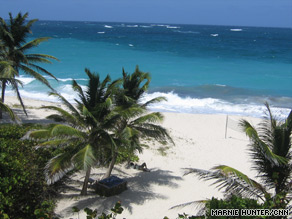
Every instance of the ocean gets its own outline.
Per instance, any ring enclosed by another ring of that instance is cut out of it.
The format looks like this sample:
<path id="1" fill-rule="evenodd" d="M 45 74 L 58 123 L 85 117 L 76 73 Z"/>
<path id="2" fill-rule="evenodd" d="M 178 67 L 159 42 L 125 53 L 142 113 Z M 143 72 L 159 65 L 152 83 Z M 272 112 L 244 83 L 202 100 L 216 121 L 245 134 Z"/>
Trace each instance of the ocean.
<path id="1" fill-rule="evenodd" d="M 137 64 L 141 71 L 149 72 L 152 78 L 148 94 L 144 96 L 145 100 L 158 96 L 165 96 L 169 101 L 151 106 L 152 110 L 183 113 L 209 113 L 252 116 L 259 117 L 263 115 L 265 101 L 269 102 L 279 117 L 286 117 L 292 107 L 292 28 L 285 28 L 218 26 L 163 24 L 117 23 L 52 21 L 37 21 L 32 28 L 33 34 L 29 36 L 28 41 L 38 37 L 52 37 L 49 41 L 43 43 L 37 48 L 33 49 L 29 53 L 40 53 L 52 55 L 58 58 L 59 62 L 55 61 L 50 65 L 46 64 L 42 66 L 55 75 L 60 80 L 57 82 L 47 77 L 52 86 L 72 103 L 76 97 L 71 87 L 72 78 L 85 87 L 87 79 L 84 69 L 88 68 L 92 71 L 100 74 L 103 79 L 108 73 L 113 80 L 122 76 L 122 69 L 129 73 L 133 72 Z M 46 100 L 58 101 L 48 96 L 49 89 L 28 75 L 21 73 L 19 78 L 24 84 L 20 94 L 24 97 Z M 14 91 L 8 90 L 7 95 L 12 95 Z"/>

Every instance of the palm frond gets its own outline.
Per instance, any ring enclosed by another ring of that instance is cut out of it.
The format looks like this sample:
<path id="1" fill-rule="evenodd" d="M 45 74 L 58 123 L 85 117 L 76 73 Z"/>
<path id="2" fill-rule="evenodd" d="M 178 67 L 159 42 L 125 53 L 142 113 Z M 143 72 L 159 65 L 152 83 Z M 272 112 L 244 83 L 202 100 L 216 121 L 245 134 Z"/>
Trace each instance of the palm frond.
<path id="1" fill-rule="evenodd" d="M 269 105 L 266 101 L 265 104 L 265 105 L 267 109 L 268 113 L 269 120 L 272 128 L 275 128 L 277 125 L 276 120 L 274 118 Z"/>
<path id="2" fill-rule="evenodd" d="M 75 116 L 79 118 L 81 117 L 78 111 L 79 110 L 74 109 L 76 108 L 60 94 L 56 92 L 50 92 L 49 95 L 52 96 L 57 97 L 70 111 L 71 109 L 71 111 L 74 115 Z"/>
<path id="3" fill-rule="evenodd" d="M 234 175 L 235 176 L 240 180 L 245 182 L 246 184 L 251 185 L 251 186 L 256 188 L 262 192 L 264 195 L 266 192 L 266 191 L 264 187 L 262 187 L 262 185 L 251 179 L 246 175 L 239 171 L 231 167 L 224 165 L 220 165 L 213 167 L 212 170 L 217 170 L 219 171 L 226 176 Z"/>
<path id="4" fill-rule="evenodd" d="M 186 172 L 184 175 L 192 174 L 196 174 L 199 178 L 205 181 L 210 181 L 208 180 L 216 181 L 211 184 L 216 186 L 219 190 L 224 189 L 224 192 L 228 194 L 241 195 L 249 198 L 254 197 L 263 200 L 265 194 L 268 194 L 264 188 L 260 184 L 253 180 L 249 178 L 244 174 L 239 171 L 229 167 L 222 165 L 214 168 L 215 171 L 211 171 L 191 168 L 184 168 Z"/>
<path id="5" fill-rule="evenodd" d="M 53 56 L 45 54 L 39 54 L 35 53 L 37 54 L 26 54 L 26 57 L 32 57 L 37 58 L 48 59 L 46 60 L 51 59 L 58 61 L 61 61 L 59 59 Z"/>
<path id="6" fill-rule="evenodd" d="M 287 127 L 289 132 L 291 133 L 292 129 L 292 110 L 291 110 L 285 122 L 286 127 Z"/>
<path id="7" fill-rule="evenodd" d="M 94 155 L 92 146 L 89 144 L 84 147 L 84 148 L 79 151 L 72 157 L 72 161 L 73 161 L 76 168 L 78 169 L 82 169 L 86 171 L 87 170 L 95 164 L 96 160 L 95 156 Z"/>
<path id="8" fill-rule="evenodd" d="M 24 65 L 20 65 L 19 67 L 26 73 L 37 79 L 39 81 L 47 86 L 51 89 L 54 90 L 46 79 L 40 74 L 32 69 Z"/>
<path id="9" fill-rule="evenodd" d="M 61 115 L 55 114 L 51 115 L 46 118 L 51 119 L 52 119 L 58 122 L 65 121 L 74 125 L 74 126 L 78 125 L 79 126 L 83 126 L 83 125 L 78 118 L 77 119 L 74 115 L 67 111 L 59 107 L 53 106 L 44 106 L 39 108 L 44 109 L 46 109 L 53 110 L 59 113 Z"/>
<path id="10" fill-rule="evenodd" d="M 211 200 L 199 200 L 197 201 L 193 201 L 180 204 L 176 205 L 171 207 L 170 210 L 174 209 L 178 209 L 179 207 L 179 209 L 189 206 L 194 206 L 196 210 L 197 208 L 199 211 L 198 215 L 203 215 L 203 213 L 205 209 L 206 204 Z"/>
<path id="11" fill-rule="evenodd" d="M 56 122 L 63 122 L 64 123 L 68 121 L 61 115 L 57 114 L 52 114 L 48 116 L 47 115 L 46 119 L 52 120 Z"/>
<path id="12" fill-rule="evenodd" d="M 115 113 L 119 114 L 122 117 L 127 120 L 129 120 L 131 118 L 135 118 L 142 115 L 143 114 L 147 112 L 147 110 L 146 109 L 139 106 L 139 105 L 136 104 L 129 107 L 124 108 L 124 106 L 118 106 L 114 108 Z"/>
<path id="13" fill-rule="evenodd" d="M 50 160 L 47 164 L 45 168 L 45 173 L 47 184 L 52 184 L 59 180 L 68 172 L 74 168 L 74 166 L 72 162 L 72 151 L 68 151 L 68 152 L 63 153 L 56 156 Z"/>
<path id="14" fill-rule="evenodd" d="M 13 77 L 18 76 L 18 73 L 13 66 L 13 62 L 11 61 L 0 61 L 0 77 L 3 78 L 15 78 Z"/>
<path id="15" fill-rule="evenodd" d="M 135 124 L 134 128 L 139 131 L 141 136 L 144 137 L 148 137 L 152 138 L 156 140 L 162 141 L 166 140 L 170 141 L 174 146 L 175 144 L 171 137 L 168 133 L 168 131 L 164 128 L 158 125 L 150 123 L 145 123 L 143 124 L 139 124 L 139 126 L 136 126 Z"/>
<path id="16" fill-rule="evenodd" d="M 53 63 L 49 60 L 45 58 L 38 57 L 29 55 L 26 55 L 26 57 L 29 63 L 40 63 L 51 64 Z"/>
<path id="17" fill-rule="evenodd" d="M 140 117 L 131 122 L 131 124 L 138 125 L 136 124 L 151 123 L 155 123 L 159 122 L 159 123 L 163 121 L 163 117 L 164 118 L 162 114 L 158 112 L 152 112 L 154 113 L 147 114 Z"/>
<path id="18" fill-rule="evenodd" d="M 72 82 L 72 87 L 74 91 L 78 92 L 79 98 L 80 96 L 81 101 L 85 102 L 86 100 L 84 93 L 80 85 L 74 80 Z"/>
<path id="19" fill-rule="evenodd" d="M 47 41 L 51 38 L 49 37 L 40 37 L 42 38 L 37 38 L 23 45 L 19 48 L 20 51 L 25 52 L 25 51 L 34 47 L 36 47 L 41 43 L 45 41 Z"/>
<path id="20" fill-rule="evenodd" d="M 86 134 L 81 131 L 78 130 L 70 126 L 61 124 L 57 124 L 52 128 L 50 133 L 51 137 L 67 137 L 65 136 L 71 137 L 75 137 L 83 139 L 86 138 Z"/>
<path id="21" fill-rule="evenodd" d="M 253 142 L 252 147 L 254 148 L 253 153 L 256 156 L 252 157 L 255 161 L 257 161 L 263 157 L 264 157 L 272 163 L 272 164 L 277 165 L 285 164 L 287 163 L 287 159 L 274 153 L 273 152 L 271 148 L 264 142 L 261 140 L 256 130 L 249 122 L 245 120 L 241 120 L 239 124 L 243 129 L 246 134 L 250 139 Z"/>
<path id="22" fill-rule="evenodd" d="M 0 101 L 0 107 L 2 110 L 7 112 L 12 120 L 15 121 L 15 120 L 19 120 L 19 119 L 14 113 L 7 105 L 2 103 L 2 101 Z"/>
<path id="23" fill-rule="evenodd" d="M 148 101 L 141 106 L 146 107 L 152 104 L 159 103 L 163 101 L 167 101 L 167 98 L 165 97 L 158 97 L 154 98 Z"/>
<path id="24" fill-rule="evenodd" d="M 27 63 L 27 66 L 35 68 L 37 71 L 44 73 L 55 79 L 57 82 L 58 80 L 53 74 L 49 72 L 45 69 L 37 65 L 31 63 Z M 38 61 L 41 62 L 41 60 Z"/>
<path id="25" fill-rule="evenodd" d="M 32 138 L 37 139 L 49 139 L 51 136 L 50 132 L 52 131 L 48 129 L 39 129 L 41 130 L 32 131 L 29 136 Z"/>
<path id="26" fill-rule="evenodd" d="M 67 145 L 68 143 L 68 139 L 53 139 L 55 140 L 50 140 L 45 142 L 39 143 L 38 146 L 50 146 L 57 147 L 61 145 Z"/>

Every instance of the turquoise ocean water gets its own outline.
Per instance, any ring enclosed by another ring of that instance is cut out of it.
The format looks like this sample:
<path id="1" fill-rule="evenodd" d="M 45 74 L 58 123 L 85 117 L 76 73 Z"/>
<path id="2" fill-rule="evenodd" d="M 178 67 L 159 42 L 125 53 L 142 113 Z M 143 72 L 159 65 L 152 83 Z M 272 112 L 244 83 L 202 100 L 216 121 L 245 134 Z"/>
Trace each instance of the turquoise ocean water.
<path id="1" fill-rule="evenodd" d="M 150 72 L 152 78 L 150 90 L 145 99 L 157 96 L 166 96 L 169 101 L 152 106 L 152 109 L 161 111 L 195 113 L 216 113 L 261 116 L 264 108 L 263 102 L 268 101 L 279 114 L 286 115 L 292 106 L 292 29 L 249 27 L 215 26 L 160 24 L 80 22 L 39 21 L 32 28 L 33 34 L 29 38 L 48 36 L 52 39 L 30 52 L 50 54 L 61 60 L 52 64 L 43 66 L 58 78 L 59 82 L 49 79 L 54 88 L 71 101 L 76 97 L 71 88 L 72 78 L 76 79 L 80 84 L 85 85 L 87 80 L 84 70 L 85 66 L 92 71 L 98 72 L 103 78 L 108 73 L 114 80 L 122 75 L 122 67 L 127 72 L 132 73 L 137 65 L 145 72 Z M 48 89 L 32 78 L 24 74 L 19 77 L 24 83 L 21 93 L 23 97 L 57 101 L 47 95 Z M 12 95 L 12 91 L 8 91 L 8 95 Z"/>

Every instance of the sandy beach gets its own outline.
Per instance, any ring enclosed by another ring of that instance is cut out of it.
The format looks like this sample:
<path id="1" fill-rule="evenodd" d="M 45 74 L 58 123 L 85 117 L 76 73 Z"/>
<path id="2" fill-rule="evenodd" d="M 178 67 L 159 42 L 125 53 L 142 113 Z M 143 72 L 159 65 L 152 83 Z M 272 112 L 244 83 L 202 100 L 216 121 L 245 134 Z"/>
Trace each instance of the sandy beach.
<path id="1" fill-rule="evenodd" d="M 162 145 L 152 142 L 149 143 L 149 148 L 145 148 L 142 154 L 139 154 L 140 163 L 146 162 L 147 165 L 151 172 L 144 172 L 137 170 L 128 168 L 124 165 L 116 165 L 112 174 L 124 179 L 128 181 L 128 189 L 121 194 L 107 198 L 98 196 L 94 194 L 92 189 L 89 189 L 89 195 L 84 197 L 78 196 L 81 190 L 84 173 L 75 173 L 68 182 L 57 203 L 56 213 L 63 218 L 78 218 L 78 213 L 72 213 L 72 207 L 76 206 L 81 209 L 88 207 L 92 209 L 97 209 L 100 213 L 108 210 L 113 207 L 116 202 L 120 200 L 124 209 L 123 213 L 117 218 L 138 219 L 150 219 L 154 218 L 161 219 L 165 216 L 172 218 L 176 218 L 178 213 L 186 213 L 191 215 L 196 213 L 196 209 L 192 206 L 170 210 L 172 206 L 192 201 L 207 199 L 213 197 L 222 197 L 222 193 L 217 191 L 214 187 L 210 186 L 211 182 L 205 182 L 201 181 L 194 175 L 183 176 L 183 168 L 196 168 L 207 169 L 219 164 L 226 164 L 238 169 L 250 176 L 255 176 L 252 171 L 247 152 L 247 146 L 249 142 L 244 133 L 237 131 L 230 127 L 227 127 L 227 136 L 225 132 L 227 115 L 163 113 L 165 117 L 164 121 L 162 125 L 169 130 L 169 132 L 174 141 L 175 145 Z M 33 120 L 37 122 L 49 122 L 44 118 L 52 113 L 50 111 L 37 109 L 44 105 L 55 105 L 56 103 L 34 100 L 24 99 L 24 103 L 27 107 L 28 117 L 21 113 L 21 108 L 17 107 L 18 101 L 13 97 L 7 97 L 5 103 L 12 107 L 22 120 L 26 122 Z M 255 125 L 261 120 L 257 118 L 236 116 L 229 116 L 229 121 L 236 122 L 243 118 Z M 104 168 L 98 168 L 93 170 L 91 177 L 95 180 L 99 180 L 106 171 Z M 80 218 L 85 218 L 85 213 L 81 211 L 79 217 Z"/>

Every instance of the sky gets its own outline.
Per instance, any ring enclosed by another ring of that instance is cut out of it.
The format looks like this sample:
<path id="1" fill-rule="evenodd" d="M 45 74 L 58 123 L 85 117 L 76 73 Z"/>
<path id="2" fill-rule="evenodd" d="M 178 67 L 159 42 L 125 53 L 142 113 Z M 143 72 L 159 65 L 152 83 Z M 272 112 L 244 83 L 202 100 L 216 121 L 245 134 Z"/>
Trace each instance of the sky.
<path id="1" fill-rule="evenodd" d="M 12 12 L 14 16 L 19 12 L 29 12 L 29 19 L 37 18 L 41 20 L 87 21 L 97 21 L 122 22 L 184 24 L 224 25 L 241 26 L 285 27 L 292 28 L 292 0 L 0 0 L 0 17 L 8 18 L 8 12 Z"/>

